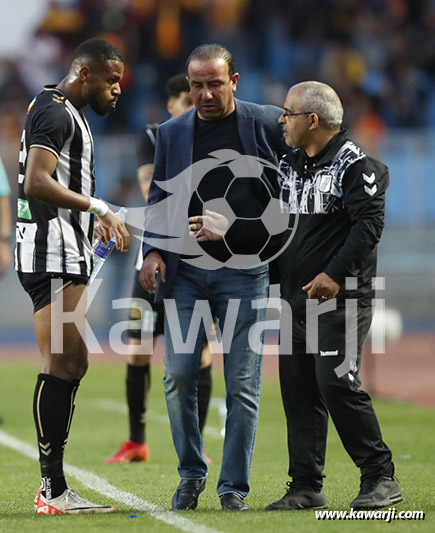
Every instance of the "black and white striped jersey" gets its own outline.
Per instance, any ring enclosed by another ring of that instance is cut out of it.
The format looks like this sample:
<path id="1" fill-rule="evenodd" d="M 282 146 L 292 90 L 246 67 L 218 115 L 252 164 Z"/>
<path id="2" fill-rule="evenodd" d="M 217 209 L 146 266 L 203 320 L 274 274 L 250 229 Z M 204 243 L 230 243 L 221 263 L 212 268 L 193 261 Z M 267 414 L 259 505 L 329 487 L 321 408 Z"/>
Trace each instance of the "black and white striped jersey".
<path id="1" fill-rule="evenodd" d="M 25 273 L 56 273 L 90 275 L 92 268 L 92 256 L 93 214 L 51 206 L 31 197 L 26 197 L 24 190 L 27 156 L 31 147 L 43 148 L 53 153 L 59 159 L 52 177 L 61 185 L 73 191 L 90 196 L 94 196 L 95 186 L 93 138 L 88 123 L 82 112 L 73 106 L 63 93 L 53 86 L 46 86 L 43 92 L 36 96 L 29 106 L 22 136 L 19 163 L 18 211 L 17 215 L 15 265 L 16 270 Z"/>

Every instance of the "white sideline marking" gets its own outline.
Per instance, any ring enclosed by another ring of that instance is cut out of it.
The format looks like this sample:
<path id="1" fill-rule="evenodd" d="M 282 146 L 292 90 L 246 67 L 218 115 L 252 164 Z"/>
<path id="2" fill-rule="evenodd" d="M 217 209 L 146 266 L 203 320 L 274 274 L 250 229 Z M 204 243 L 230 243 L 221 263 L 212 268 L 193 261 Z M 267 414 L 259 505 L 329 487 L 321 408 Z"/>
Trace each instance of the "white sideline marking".
<path id="1" fill-rule="evenodd" d="M 121 402 L 116 401 L 109 399 L 102 398 L 92 401 L 92 405 L 99 409 L 108 411 L 115 412 L 122 414 L 128 414 L 128 409 L 126 404 Z M 165 424 L 169 424 L 169 420 L 168 416 L 161 415 L 151 410 L 147 410 L 146 415 L 148 419 L 153 421 L 157 423 Z M 206 426 L 204 429 L 204 434 L 212 438 L 222 439 L 221 431 L 218 428 Z"/>
<path id="2" fill-rule="evenodd" d="M 217 530 L 208 528 L 207 526 L 193 522 L 171 511 L 166 510 L 139 498 L 133 494 L 119 489 L 112 485 L 104 479 L 86 470 L 80 469 L 72 465 L 65 463 L 64 468 L 65 473 L 76 479 L 88 488 L 102 495 L 127 506 L 146 513 L 155 519 L 177 528 L 188 533 L 220 533 Z M 37 448 L 26 443 L 0 430 L 0 444 L 1 444 L 33 460 L 38 460 L 38 453 Z"/>

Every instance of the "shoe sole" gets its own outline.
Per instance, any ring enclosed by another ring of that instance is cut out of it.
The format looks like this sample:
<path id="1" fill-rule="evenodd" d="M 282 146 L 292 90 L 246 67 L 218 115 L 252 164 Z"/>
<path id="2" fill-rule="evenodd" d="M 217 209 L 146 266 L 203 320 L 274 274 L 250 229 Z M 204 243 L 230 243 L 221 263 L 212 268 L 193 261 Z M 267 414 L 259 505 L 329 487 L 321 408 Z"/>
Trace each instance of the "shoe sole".
<path id="1" fill-rule="evenodd" d="M 55 510 L 58 512 L 39 511 L 38 509 L 36 512 L 38 516 L 49 516 L 56 515 L 56 516 L 69 514 L 73 515 L 80 514 L 108 514 L 115 513 L 117 509 L 111 508 L 109 509 L 88 509 L 66 510 L 65 511 Z"/>
<path id="2" fill-rule="evenodd" d="M 390 506 L 400 502 L 403 501 L 403 497 L 401 494 L 397 494 L 397 495 L 390 497 L 387 499 L 380 502 L 378 502 L 364 506 L 350 507 L 356 510 L 365 510 L 378 509 Z"/>
<path id="3" fill-rule="evenodd" d="M 173 510 L 184 511 L 191 511 L 196 509 L 198 505 L 198 501 L 194 502 L 190 505 L 190 506 L 182 508 L 172 507 Z"/>
<path id="4" fill-rule="evenodd" d="M 109 459 L 104 462 L 107 464 L 123 464 L 129 462 L 148 462 L 149 458 L 149 455 L 145 457 L 140 457 L 136 456 L 114 460 Z"/>
<path id="5" fill-rule="evenodd" d="M 221 509 L 225 512 L 239 512 L 248 511 L 249 509 L 249 507 L 245 506 L 247 507 L 237 508 L 223 508 Z"/>
<path id="6" fill-rule="evenodd" d="M 311 510 L 315 510 L 328 509 L 328 505 L 324 505 L 324 506 L 301 507 L 293 508 L 280 508 L 267 506 L 264 510 L 267 511 L 296 511 Z"/>
<path id="7" fill-rule="evenodd" d="M 245 505 L 240 507 L 226 508 L 223 506 L 222 505 L 222 510 L 225 512 L 239 512 L 248 511 L 249 509 L 249 508 L 245 503 Z"/>
<path id="8" fill-rule="evenodd" d="M 65 511 L 66 514 L 111 514 L 116 512 L 117 511 L 113 508 L 109 508 L 111 509 L 81 509 L 77 510 Z"/>

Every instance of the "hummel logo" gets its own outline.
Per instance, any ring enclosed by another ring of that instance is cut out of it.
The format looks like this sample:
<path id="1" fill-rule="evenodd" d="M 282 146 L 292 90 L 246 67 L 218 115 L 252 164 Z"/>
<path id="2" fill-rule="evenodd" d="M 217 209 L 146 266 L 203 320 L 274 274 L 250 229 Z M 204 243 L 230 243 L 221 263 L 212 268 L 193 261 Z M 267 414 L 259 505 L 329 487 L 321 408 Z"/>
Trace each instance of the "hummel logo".
<path id="1" fill-rule="evenodd" d="M 51 443 L 49 442 L 45 445 L 40 442 L 39 445 L 40 445 L 41 453 L 42 453 L 47 456 L 51 454 L 52 450 L 51 449 Z"/>
<path id="2" fill-rule="evenodd" d="M 373 171 L 370 176 L 369 176 L 364 173 L 363 174 L 363 178 L 367 183 L 372 184 L 375 180 L 375 174 Z"/>
<path id="3" fill-rule="evenodd" d="M 337 350 L 329 351 L 324 351 L 320 350 L 320 355 L 323 356 L 334 356 L 338 355 L 338 348 Z"/>
<path id="4" fill-rule="evenodd" d="M 369 187 L 365 185 L 364 188 L 365 191 L 368 195 L 373 196 L 377 191 L 377 186 L 378 185 L 374 184 L 373 187 L 369 188 Z"/>

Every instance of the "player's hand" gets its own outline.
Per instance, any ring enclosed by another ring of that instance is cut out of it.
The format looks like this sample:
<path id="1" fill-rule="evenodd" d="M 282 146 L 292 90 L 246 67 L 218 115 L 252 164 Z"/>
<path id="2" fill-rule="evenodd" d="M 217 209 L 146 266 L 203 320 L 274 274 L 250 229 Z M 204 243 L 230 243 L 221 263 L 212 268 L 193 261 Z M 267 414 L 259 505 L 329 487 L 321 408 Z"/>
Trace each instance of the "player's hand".
<path id="1" fill-rule="evenodd" d="M 127 252 L 129 247 L 130 236 L 123 221 L 118 217 L 109 209 L 107 213 L 103 216 L 97 218 L 102 227 L 104 231 L 104 238 L 107 244 L 113 234 L 116 242 L 116 248 L 122 252 Z"/>
<path id="2" fill-rule="evenodd" d="M 225 216 L 213 211 L 206 210 L 204 216 L 193 216 L 188 219 L 189 225 L 190 235 L 196 237 L 198 242 L 215 241 L 222 240 L 229 226 L 229 221 Z"/>
<path id="3" fill-rule="evenodd" d="M 317 299 L 319 304 L 331 299 L 335 298 L 340 289 L 340 285 L 324 272 L 320 272 L 314 279 L 304 286 L 303 285 L 302 290 L 306 291 L 309 299 Z"/>
<path id="4" fill-rule="evenodd" d="M 105 247 L 108 243 L 105 236 L 104 230 L 100 223 L 96 221 L 94 223 L 94 228 L 93 232 L 94 238 L 95 239 L 99 240 Z"/>
<path id="5" fill-rule="evenodd" d="M 139 275 L 139 281 L 142 287 L 148 292 L 152 294 L 156 292 L 157 287 L 156 272 L 160 272 L 160 278 L 162 283 L 166 283 L 166 265 L 159 253 L 155 251 L 150 251 L 145 257 Z"/>

